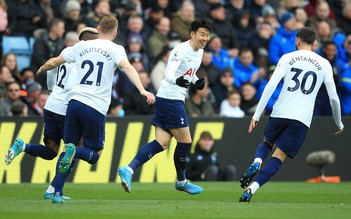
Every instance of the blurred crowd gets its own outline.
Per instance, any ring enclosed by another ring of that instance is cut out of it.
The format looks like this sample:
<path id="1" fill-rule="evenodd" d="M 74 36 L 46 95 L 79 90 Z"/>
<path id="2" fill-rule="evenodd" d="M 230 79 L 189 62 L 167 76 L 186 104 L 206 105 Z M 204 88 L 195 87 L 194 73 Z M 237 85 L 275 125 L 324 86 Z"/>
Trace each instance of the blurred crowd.
<path id="1" fill-rule="evenodd" d="M 295 51 L 295 35 L 297 29 L 306 26 L 313 28 L 317 34 L 317 40 L 314 45 L 314 51 L 329 60 L 333 68 L 333 73 L 344 116 L 351 115 L 351 0 L 281 0 L 155 0 L 0 0 L 0 36 L 1 40 L 0 89 L 0 116 L 14 116 L 43 115 L 43 109 L 49 94 L 46 83 L 46 74 L 36 78 L 35 73 L 42 64 L 51 57 L 58 56 L 63 49 L 78 42 L 78 33 L 84 26 L 97 27 L 101 19 L 106 15 L 115 15 L 119 21 L 118 35 L 115 42 L 125 47 L 129 60 L 139 73 L 143 86 L 150 92 L 156 93 L 163 79 L 167 61 L 171 50 L 176 45 L 188 39 L 190 23 L 197 17 L 209 17 L 212 21 L 211 39 L 205 49 L 201 66 L 197 72 L 197 76 L 206 78 L 206 86 L 202 91 L 190 86 L 185 104 L 189 117 L 208 117 L 217 116 L 238 118 L 253 114 L 264 88 L 273 72 L 279 58 L 286 53 Z M 153 115 L 153 108 L 147 105 L 122 70 L 118 68 L 115 73 L 111 103 L 108 113 L 109 117 L 120 117 L 132 115 Z M 18 58 L 24 54 L 17 54 L 15 50 L 5 53 L 5 47 L 9 45 L 3 43 L 6 37 L 20 37 L 26 39 L 31 49 L 27 56 L 29 64 L 24 66 Z M 326 88 L 321 87 L 316 101 L 314 115 L 319 116 L 328 116 L 332 115 Z M 282 87 L 282 81 L 272 96 L 266 108 L 265 114 L 269 115 Z"/>

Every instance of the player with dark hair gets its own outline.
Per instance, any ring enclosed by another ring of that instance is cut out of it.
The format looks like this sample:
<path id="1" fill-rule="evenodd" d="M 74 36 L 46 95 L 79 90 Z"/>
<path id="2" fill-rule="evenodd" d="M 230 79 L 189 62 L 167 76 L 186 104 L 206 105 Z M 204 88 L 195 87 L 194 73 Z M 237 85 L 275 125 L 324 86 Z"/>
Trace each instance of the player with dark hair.
<path id="1" fill-rule="evenodd" d="M 174 154 L 174 163 L 177 174 L 177 178 L 175 188 L 180 191 L 184 191 L 190 194 L 197 194 L 202 192 L 202 188 L 187 181 L 185 175 L 186 158 L 192 142 L 189 128 L 188 117 L 185 109 L 184 102 L 188 86 L 192 83 L 200 90 L 204 88 L 204 78 L 199 79 L 195 74 L 201 63 L 203 53 L 203 49 L 206 45 L 210 38 L 211 25 L 209 20 L 205 19 L 196 20 L 191 23 L 190 36 L 190 40 L 184 42 L 176 46 L 171 52 L 167 65 L 165 75 L 165 79 L 163 80 L 156 96 L 155 113 L 153 118 L 151 124 L 155 126 L 155 133 L 156 139 L 141 147 L 134 158 L 129 165 L 118 169 L 118 174 L 120 175 L 122 184 L 126 192 L 131 192 L 131 179 L 134 171 L 158 153 L 163 151 L 168 147 L 172 137 L 176 138 L 177 144 Z"/>
<path id="2" fill-rule="evenodd" d="M 77 69 L 77 83 L 73 86 L 71 91 L 67 94 L 68 104 L 65 121 L 64 140 L 66 144 L 66 152 L 61 153 L 58 163 L 58 169 L 61 174 L 69 174 L 76 158 L 84 160 L 91 164 L 96 163 L 101 155 L 104 146 L 105 132 L 105 121 L 107 112 L 111 99 L 112 81 L 115 70 L 119 66 L 125 70 L 127 76 L 137 88 L 141 95 L 145 96 L 147 104 L 153 104 L 155 100 L 155 96 L 145 90 L 135 69 L 129 62 L 124 48 L 112 42 L 117 35 L 118 21 L 115 17 L 109 15 L 102 18 L 100 24 L 97 28 L 99 33 L 99 39 L 91 41 L 81 41 L 57 57 L 49 59 L 37 72 L 37 75 L 47 70 L 52 69 L 66 62 L 71 63 L 76 63 Z M 63 203 L 64 201 L 60 195 L 64 182 L 62 178 L 55 189 L 55 196 L 52 203 Z M 81 138 L 83 138 L 83 147 L 75 148 L 79 143 Z"/>
<path id="3" fill-rule="evenodd" d="M 333 80 L 333 72 L 330 64 L 328 61 L 312 51 L 312 46 L 316 39 L 315 31 L 305 26 L 297 31 L 295 44 L 298 51 L 293 52 L 286 54 L 281 57 L 271 78 L 265 88 L 247 131 L 251 133 L 253 129 L 257 127 L 260 117 L 269 99 L 279 82 L 283 79 L 284 83 L 282 90 L 274 106 L 264 133 L 264 140 L 257 148 L 254 161 L 240 179 L 240 186 L 246 189 L 238 201 L 243 202 L 249 202 L 253 194 L 276 174 L 279 170 L 286 157 L 294 158 L 303 144 L 306 135 L 312 119 L 315 100 L 319 89 L 323 83 L 326 87 L 333 113 L 333 116 L 338 129 L 334 135 L 342 134 L 344 126 L 341 120 L 340 102 L 336 90 L 335 84 Z M 263 161 L 267 158 L 274 147 L 275 149 L 268 164 L 263 168 L 253 183 L 249 186 L 253 178 L 259 171 Z"/>

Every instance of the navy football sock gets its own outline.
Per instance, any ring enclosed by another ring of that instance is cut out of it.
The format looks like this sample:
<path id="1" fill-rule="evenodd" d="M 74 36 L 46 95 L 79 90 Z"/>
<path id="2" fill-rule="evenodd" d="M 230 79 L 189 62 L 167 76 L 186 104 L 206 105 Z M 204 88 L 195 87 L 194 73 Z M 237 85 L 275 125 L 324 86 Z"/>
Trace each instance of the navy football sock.
<path id="1" fill-rule="evenodd" d="M 282 161 L 279 159 L 275 157 L 272 157 L 267 165 L 261 170 L 259 174 L 255 180 L 260 186 L 261 187 L 268 181 L 277 173 L 280 168 L 282 164 Z"/>
<path id="2" fill-rule="evenodd" d="M 97 162 L 99 158 L 99 156 L 98 152 L 90 148 L 80 147 L 81 148 L 76 148 L 76 152 L 75 157 L 88 162 L 88 163 L 93 164 Z"/>
<path id="3" fill-rule="evenodd" d="M 186 161 L 187 155 L 191 146 L 191 143 L 182 143 L 178 142 L 174 153 L 174 162 L 177 174 L 177 180 L 179 181 L 183 181 L 186 179 L 185 174 Z"/>
<path id="4" fill-rule="evenodd" d="M 164 150 L 162 146 L 155 140 L 153 141 L 148 143 L 141 147 L 134 158 L 128 166 L 134 171 L 139 167 L 145 163 L 155 155 L 158 153 L 163 151 Z"/>
<path id="5" fill-rule="evenodd" d="M 36 157 L 40 157 L 47 160 L 51 160 L 55 158 L 57 154 L 55 151 L 50 148 L 44 146 L 40 144 L 26 144 L 25 149 L 24 151 L 29 154 Z"/>
<path id="6" fill-rule="evenodd" d="M 272 150 L 272 149 L 268 143 L 264 142 L 262 142 L 257 148 L 255 158 L 261 158 L 263 162 L 265 160 Z"/>
<path id="7" fill-rule="evenodd" d="M 59 162 L 61 161 L 65 154 L 65 152 L 62 152 L 59 157 L 58 162 L 57 160 L 56 171 L 55 176 L 51 184 L 55 189 L 55 194 L 58 194 L 62 196 L 63 194 L 62 190 L 63 190 L 64 185 L 66 177 L 69 175 L 75 163 L 76 159 L 73 159 L 72 163 L 70 166 L 69 170 L 64 174 L 60 173 L 58 168 L 59 166 Z"/>

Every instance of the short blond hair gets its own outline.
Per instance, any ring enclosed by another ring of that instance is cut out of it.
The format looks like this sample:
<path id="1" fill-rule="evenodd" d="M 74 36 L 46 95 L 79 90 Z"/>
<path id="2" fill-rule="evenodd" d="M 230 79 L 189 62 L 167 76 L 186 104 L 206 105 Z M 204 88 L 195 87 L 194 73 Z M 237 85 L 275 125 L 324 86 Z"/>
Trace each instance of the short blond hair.
<path id="1" fill-rule="evenodd" d="M 113 34 L 116 29 L 118 28 L 118 20 L 114 16 L 108 15 L 106 16 L 104 16 L 101 21 L 99 27 L 100 25 L 100 32 L 103 34 Z"/>

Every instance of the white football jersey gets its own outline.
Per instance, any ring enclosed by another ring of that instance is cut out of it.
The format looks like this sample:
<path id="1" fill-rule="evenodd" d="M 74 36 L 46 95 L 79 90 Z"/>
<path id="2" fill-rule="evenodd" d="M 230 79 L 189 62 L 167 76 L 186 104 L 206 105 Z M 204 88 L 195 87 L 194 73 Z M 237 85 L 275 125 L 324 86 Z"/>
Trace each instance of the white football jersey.
<path id="1" fill-rule="evenodd" d="M 74 99 L 91 107 L 103 114 L 106 115 L 111 100 L 112 82 L 115 70 L 123 59 L 128 59 L 124 48 L 108 40 L 96 39 L 97 40 L 81 41 L 73 46 L 71 50 L 63 53 L 62 55 L 66 62 L 70 63 L 75 62 L 77 67 L 77 84 L 68 92 L 67 96 L 68 100 Z"/>
<path id="2" fill-rule="evenodd" d="M 182 100 L 184 101 L 187 93 L 187 89 L 183 87 L 178 86 L 175 82 L 177 78 L 183 75 L 185 79 L 194 84 L 198 79 L 195 73 L 198 69 L 202 61 L 203 49 L 196 51 L 190 46 L 189 41 L 184 42 L 179 44 L 171 51 L 167 65 L 165 74 L 165 78 L 162 82 L 156 96 L 167 99 L 171 99 Z"/>
<path id="3" fill-rule="evenodd" d="M 271 94 L 283 77 L 284 83 L 281 92 L 274 106 L 271 115 L 271 117 L 297 120 L 309 127 L 310 126 L 313 115 L 315 100 L 322 83 L 329 83 L 328 85 L 332 84 L 333 87 L 329 87 L 330 94 L 336 95 L 337 96 L 333 76 L 332 67 L 328 61 L 314 52 L 306 50 L 300 50 L 286 54 L 280 58 L 272 77 L 267 85 L 258 105 L 253 118 L 258 121 Z"/>
<path id="4" fill-rule="evenodd" d="M 44 107 L 45 109 L 58 114 L 62 115 L 66 115 L 67 103 L 66 99 L 68 79 L 71 73 L 76 75 L 76 67 L 75 63 L 65 63 L 53 69 L 48 71 L 48 74 L 53 74 L 55 75 L 54 79 L 55 79 L 54 85 L 52 89 L 52 91 L 48 98 Z M 61 54 L 71 49 L 71 47 L 66 47 L 61 53 Z"/>

